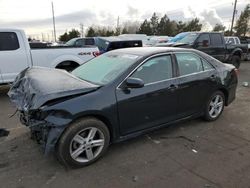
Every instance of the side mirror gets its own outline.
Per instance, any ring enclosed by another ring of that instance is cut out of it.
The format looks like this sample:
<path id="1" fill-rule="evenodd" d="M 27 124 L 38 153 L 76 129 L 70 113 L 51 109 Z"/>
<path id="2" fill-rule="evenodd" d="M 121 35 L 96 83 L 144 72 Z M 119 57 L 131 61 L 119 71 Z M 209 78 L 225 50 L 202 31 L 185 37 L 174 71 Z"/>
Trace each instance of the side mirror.
<path id="1" fill-rule="evenodd" d="M 202 43 L 203 48 L 204 47 L 208 47 L 208 45 L 209 41 L 207 40 L 203 40 Z"/>
<path id="2" fill-rule="evenodd" d="M 126 87 L 129 88 L 141 88 L 145 85 L 144 84 L 143 80 L 142 80 L 138 78 L 137 78 L 129 77 L 131 78 L 127 78 L 126 82 L 124 83 L 126 83 Z"/>

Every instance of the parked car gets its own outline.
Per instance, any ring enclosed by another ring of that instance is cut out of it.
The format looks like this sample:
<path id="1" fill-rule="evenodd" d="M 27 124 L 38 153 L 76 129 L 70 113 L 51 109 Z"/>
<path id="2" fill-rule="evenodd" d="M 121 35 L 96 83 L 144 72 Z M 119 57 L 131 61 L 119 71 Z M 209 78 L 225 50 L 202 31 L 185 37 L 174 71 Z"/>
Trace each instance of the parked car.
<path id="1" fill-rule="evenodd" d="M 246 60 L 250 60 L 250 37 L 240 37 L 240 43 L 248 46 L 248 55 L 246 59 Z"/>
<path id="2" fill-rule="evenodd" d="M 72 74 L 60 70 L 44 68 L 29 68 L 18 75 L 8 94 L 10 98 L 16 105 L 20 113 L 20 119 L 23 124 L 29 127 L 33 136 L 44 148 L 46 153 L 54 151 L 61 162 L 68 166 L 75 167 L 80 167 L 91 164 L 102 156 L 110 144 L 128 139 L 175 122 L 202 116 L 208 121 L 213 121 L 219 118 L 225 106 L 229 105 L 235 98 L 237 83 L 237 71 L 234 66 L 223 63 L 204 53 L 193 49 L 143 47 L 141 48 L 130 48 L 111 51 L 97 57 L 75 69 Z"/>
<path id="3" fill-rule="evenodd" d="M 69 71 L 73 69 L 98 55 L 99 51 L 97 47 L 93 46 L 84 47 L 80 48 L 66 47 L 50 47 L 46 45 L 41 45 L 41 44 L 33 46 L 35 48 L 31 48 L 25 35 L 24 31 L 15 29 L 0 29 L 0 84 L 8 83 L 13 82 L 16 76 L 23 70 L 28 67 L 37 66 L 56 68 L 64 69 Z"/>
<path id="4" fill-rule="evenodd" d="M 118 37 L 122 39 L 137 40 L 141 40 L 142 42 L 142 46 L 151 46 L 150 43 L 150 37 L 145 34 L 122 34 L 118 36 Z"/>
<path id="5" fill-rule="evenodd" d="M 138 47 L 143 47 L 142 40 L 138 40 L 131 38 L 122 36 L 120 37 L 103 37 L 77 38 L 72 39 L 65 44 L 68 46 L 75 46 L 82 47 L 87 45 L 92 44 L 98 47 L 100 51 L 101 54 L 112 50 L 123 48 Z"/>
<path id="6" fill-rule="evenodd" d="M 178 41 L 173 43 L 162 45 L 157 45 L 160 46 L 169 46 L 187 48 L 191 48 L 199 50 L 204 52 L 214 57 L 222 62 L 227 63 L 233 64 L 236 68 L 240 67 L 241 58 L 243 61 L 246 57 L 248 53 L 248 49 L 246 45 L 234 44 L 236 45 L 226 44 L 225 42 L 223 34 L 218 32 L 187 32 L 183 33 L 184 37 L 179 40 L 176 40 Z"/>
<path id="7" fill-rule="evenodd" d="M 96 44 L 98 47 L 101 53 L 104 53 L 113 50 L 124 48 L 140 47 L 144 46 L 143 45 L 141 40 L 137 40 L 125 38 L 115 37 L 97 37 Z"/>

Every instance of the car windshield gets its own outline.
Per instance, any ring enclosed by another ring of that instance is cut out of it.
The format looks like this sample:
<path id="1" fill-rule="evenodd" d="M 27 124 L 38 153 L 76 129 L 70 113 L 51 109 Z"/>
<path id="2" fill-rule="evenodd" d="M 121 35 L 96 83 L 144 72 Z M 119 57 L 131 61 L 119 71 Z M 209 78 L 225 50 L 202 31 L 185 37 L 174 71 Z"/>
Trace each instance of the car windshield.
<path id="1" fill-rule="evenodd" d="M 65 43 L 66 46 L 72 46 L 76 43 L 74 42 L 79 38 L 76 38 L 72 39 Z"/>
<path id="2" fill-rule="evenodd" d="M 72 74 L 84 80 L 95 84 L 102 85 L 108 84 L 110 82 L 114 80 L 126 70 L 140 58 L 141 56 L 129 54 L 123 54 L 114 52 L 110 52 L 97 57 L 91 60 L 77 68 L 72 72 Z"/>
<path id="3" fill-rule="evenodd" d="M 189 33 L 177 42 L 187 44 L 192 44 L 196 39 L 198 37 L 198 33 Z"/>

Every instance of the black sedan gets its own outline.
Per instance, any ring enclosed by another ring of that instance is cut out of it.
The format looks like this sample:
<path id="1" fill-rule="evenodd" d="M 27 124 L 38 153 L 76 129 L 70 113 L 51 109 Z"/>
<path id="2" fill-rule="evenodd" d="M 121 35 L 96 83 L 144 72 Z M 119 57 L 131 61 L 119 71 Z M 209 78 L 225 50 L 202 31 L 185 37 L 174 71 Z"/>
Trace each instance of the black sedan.
<path id="1" fill-rule="evenodd" d="M 95 58 L 75 69 L 71 74 L 61 70 L 34 67 L 25 70 L 18 75 L 9 92 L 10 99 L 16 104 L 20 114 L 20 121 L 31 129 L 32 138 L 36 139 L 44 148 L 45 152 L 55 151 L 59 160 L 67 166 L 78 167 L 88 165 L 94 162 L 104 154 L 110 144 L 127 139 L 170 124 L 191 118 L 202 117 L 208 121 L 216 120 L 221 114 L 225 106 L 229 105 L 235 98 L 237 83 L 237 69 L 231 65 L 224 64 L 208 55 L 192 49 L 150 47 L 146 48 L 135 48 L 115 50 Z"/>

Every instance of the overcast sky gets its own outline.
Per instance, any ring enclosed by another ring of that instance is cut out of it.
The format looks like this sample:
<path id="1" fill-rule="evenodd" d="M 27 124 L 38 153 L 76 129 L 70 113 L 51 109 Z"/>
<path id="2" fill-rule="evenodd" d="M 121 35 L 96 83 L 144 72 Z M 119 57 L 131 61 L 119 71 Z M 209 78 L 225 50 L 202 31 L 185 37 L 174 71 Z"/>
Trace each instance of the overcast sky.
<path id="1" fill-rule="evenodd" d="M 69 29 L 74 28 L 79 29 L 79 23 L 84 23 L 85 28 L 92 25 L 99 25 L 115 27 L 118 15 L 120 18 L 120 23 L 128 21 L 141 21 L 146 18 L 150 18 L 153 12 L 155 12 L 160 16 L 166 13 L 171 19 L 180 20 L 184 21 L 197 16 L 206 25 L 205 29 L 211 27 L 217 23 L 223 23 L 227 28 L 230 24 L 233 7 L 233 0 L 155 0 L 151 1 L 141 0 L 62 0 L 53 0 L 54 4 L 56 23 L 56 27 L 58 35 Z M 41 35 L 42 32 L 46 37 L 51 36 L 52 30 L 52 24 L 51 1 L 47 0 L 0 0 L 0 27 L 21 28 L 25 30 L 28 35 Z M 250 0 L 238 0 L 237 8 L 238 12 L 238 16 Z"/>

